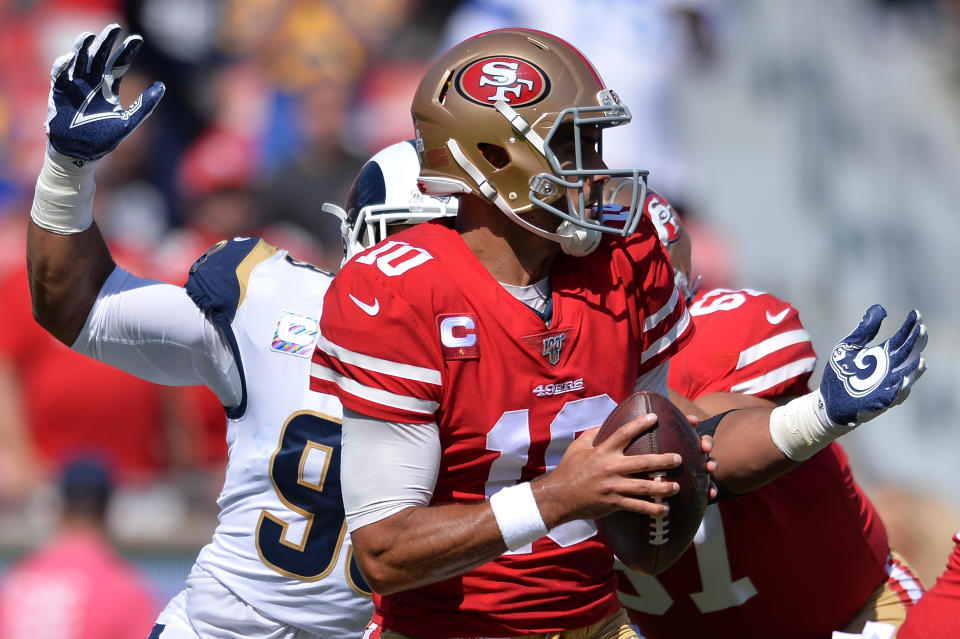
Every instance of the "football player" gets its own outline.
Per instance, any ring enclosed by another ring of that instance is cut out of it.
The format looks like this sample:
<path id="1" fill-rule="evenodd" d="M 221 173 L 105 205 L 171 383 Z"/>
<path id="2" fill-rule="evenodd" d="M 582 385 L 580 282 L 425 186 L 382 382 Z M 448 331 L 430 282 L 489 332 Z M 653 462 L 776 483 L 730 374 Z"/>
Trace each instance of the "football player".
<path id="1" fill-rule="evenodd" d="M 955 546 L 944 571 L 933 586 L 908 613 L 906 619 L 897 634 L 898 639 L 948 639 L 960 637 L 960 531 L 954 537 Z"/>
<path id="2" fill-rule="evenodd" d="M 654 578 L 619 566 L 620 599 L 647 639 L 683 636 L 734 636 L 746 639 L 826 637 L 838 629 L 859 633 L 868 619 L 898 626 L 923 588 L 904 563 L 891 554 L 883 522 L 854 479 L 844 451 L 834 442 L 783 476 L 747 494 L 710 505 L 692 547 L 674 564 Z M 748 289 L 691 291 L 691 241 L 682 223 L 665 198 L 648 195 L 646 212 L 654 221 L 676 271 L 676 280 L 687 294 L 696 332 L 689 345 L 671 360 L 668 381 L 671 391 L 704 403 L 705 415 L 738 406 L 782 404 L 809 391 L 808 384 L 817 356 L 795 308 L 767 293 Z M 801 597 L 814 615 L 789 615 L 789 608 Z M 815 553 L 797 552 L 796 548 L 816 548 Z M 611 181 L 612 199 L 618 199 Z"/>
<path id="3" fill-rule="evenodd" d="M 111 24 L 96 39 L 89 32 L 78 37 L 73 52 L 54 63 L 47 125 L 49 144 L 35 192 L 27 253 L 35 316 L 48 331 L 73 349 L 145 379 L 165 385 L 206 385 L 218 396 L 226 411 L 229 461 L 219 501 L 219 522 L 211 542 L 201 551 L 181 593 L 168 603 L 150 636 L 164 639 L 233 636 L 299 639 L 359 637 L 372 611 L 370 592 L 353 559 L 340 493 L 340 405 L 335 396 L 305 392 L 322 300 L 333 276 L 253 237 L 218 242 L 194 262 L 184 288 L 138 278 L 116 265 L 92 217 L 93 172 L 98 160 L 118 145 L 154 109 L 165 88 L 155 83 L 125 111 L 117 102 L 117 87 L 143 41 L 132 35 L 114 50 L 121 28 Z M 413 145 L 403 142 L 373 157 L 351 189 L 347 207 L 350 224 L 405 211 L 412 196 L 422 218 L 456 211 L 443 201 L 419 195 L 414 186 L 419 165 Z M 367 238 L 345 244 L 351 251 Z M 387 197 L 397 206 L 384 206 Z"/>
<path id="4" fill-rule="evenodd" d="M 667 393 L 667 362 L 693 335 L 692 323 L 653 225 L 639 213 L 645 201 L 644 171 L 608 169 L 602 162 L 601 132 L 630 120 L 629 111 L 579 51 L 547 33 L 510 28 L 478 35 L 451 48 L 426 72 L 412 103 L 424 193 L 459 197 L 457 217 L 410 227 L 348 261 L 327 293 L 311 379 L 312 390 L 339 394 L 343 405 L 343 486 L 348 525 L 361 568 L 375 592 L 375 613 L 366 637 L 513 637 L 572 631 L 584 638 L 636 636 L 618 599 L 612 554 L 597 540 L 593 519 L 621 509 L 660 516 L 665 508 L 645 498 L 675 493 L 677 486 L 632 477 L 635 473 L 677 465 L 673 455 L 625 456 L 623 446 L 655 421 L 654 414 L 638 417 L 594 448 L 595 430 L 614 406 L 638 387 Z M 860 423 L 902 400 L 924 367 L 921 355 L 927 333 L 914 311 L 894 337 L 869 352 L 879 352 L 870 376 L 855 363 L 877 332 L 884 313 L 877 305 L 835 352 L 837 368 L 817 390 L 784 407 L 735 410 L 723 417 L 725 452 L 717 476 L 733 490 L 746 490 L 790 469 Z M 629 209 L 609 223 L 597 218 L 603 183 L 613 175 L 630 179 Z"/>

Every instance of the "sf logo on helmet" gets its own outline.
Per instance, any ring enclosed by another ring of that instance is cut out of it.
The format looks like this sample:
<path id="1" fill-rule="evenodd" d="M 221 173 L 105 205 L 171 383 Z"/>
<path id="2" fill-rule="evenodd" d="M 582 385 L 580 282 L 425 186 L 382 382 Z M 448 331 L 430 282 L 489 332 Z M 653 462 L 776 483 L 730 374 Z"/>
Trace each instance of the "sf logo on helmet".
<path id="1" fill-rule="evenodd" d="M 519 58 L 498 56 L 477 60 L 464 67 L 457 76 L 456 85 L 459 92 L 466 98 L 475 103 L 492 107 L 497 102 L 501 100 L 515 107 L 533 104 L 543 99 L 549 91 L 549 81 L 543 71 L 531 63 Z"/>

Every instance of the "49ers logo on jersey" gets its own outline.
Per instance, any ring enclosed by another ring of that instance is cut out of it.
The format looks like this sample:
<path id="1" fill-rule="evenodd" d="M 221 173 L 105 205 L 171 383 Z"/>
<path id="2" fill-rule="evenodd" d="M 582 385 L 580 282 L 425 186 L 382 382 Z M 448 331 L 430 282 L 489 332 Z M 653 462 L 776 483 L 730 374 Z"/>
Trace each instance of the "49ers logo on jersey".
<path id="1" fill-rule="evenodd" d="M 458 75 L 456 81 L 457 90 L 466 98 L 475 103 L 493 107 L 497 101 L 502 100 L 514 107 L 532 105 L 546 97 L 550 89 L 549 79 L 540 68 L 529 62 L 522 59 L 508 56 L 495 56 L 477 60 L 463 68 Z"/>

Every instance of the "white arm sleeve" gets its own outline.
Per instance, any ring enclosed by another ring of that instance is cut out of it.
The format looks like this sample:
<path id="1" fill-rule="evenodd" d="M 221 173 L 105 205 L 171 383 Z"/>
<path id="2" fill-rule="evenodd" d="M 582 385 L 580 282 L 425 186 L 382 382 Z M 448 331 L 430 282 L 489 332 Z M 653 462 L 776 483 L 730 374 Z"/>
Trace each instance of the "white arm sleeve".
<path id="1" fill-rule="evenodd" d="M 72 349 L 150 382 L 172 386 L 204 385 L 210 388 L 226 407 L 238 406 L 242 398 L 242 386 L 238 368 L 226 338 L 195 304 L 182 287 L 136 277 L 118 266 L 105 282 Z"/>
<path id="2" fill-rule="evenodd" d="M 341 484 L 349 532 L 381 520 L 409 507 L 429 505 L 436 483 L 441 453 L 438 424 L 414 424 L 391 422 L 371 418 L 344 408 L 342 438 Z"/>
<path id="3" fill-rule="evenodd" d="M 641 376 L 635 382 L 634 391 L 644 389 L 654 391 L 665 397 L 669 397 L 668 380 L 669 362 L 666 361 Z"/>

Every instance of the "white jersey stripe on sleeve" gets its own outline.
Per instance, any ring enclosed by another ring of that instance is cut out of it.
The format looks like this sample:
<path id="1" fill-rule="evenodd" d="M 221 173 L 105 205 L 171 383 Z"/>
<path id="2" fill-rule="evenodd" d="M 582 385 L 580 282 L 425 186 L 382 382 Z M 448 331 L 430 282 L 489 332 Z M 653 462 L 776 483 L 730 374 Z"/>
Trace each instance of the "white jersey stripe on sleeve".
<path id="1" fill-rule="evenodd" d="M 798 329 L 779 334 L 758 343 L 742 351 L 740 354 L 737 366 L 738 370 L 768 355 L 786 347 L 797 344 L 811 341 L 809 333 L 803 329 Z"/>
<path id="2" fill-rule="evenodd" d="M 404 395 L 400 395 L 381 389 L 370 387 L 342 375 L 318 363 L 312 363 L 310 377 L 334 383 L 345 392 L 373 403 L 396 409 L 423 414 L 432 415 L 439 409 L 439 403 L 434 401 L 422 400 Z"/>
<path id="3" fill-rule="evenodd" d="M 653 358 L 666 349 L 678 339 L 687 329 L 690 323 L 691 318 L 686 308 L 683 314 L 674 326 L 662 337 L 650 345 L 641 355 L 641 364 Z"/>
<path id="4" fill-rule="evenodd" d="M 805 373 L 813 371 L 816 361 L 816 357 L 810 357 L 797 360 L 763 375 L 732 386 L 730 391 L 753 395 L 759 393 L 783 382 Z"/>
<path id="5" fill-rule="evenodd" d="M 374 373 L 380 373 L 404 379 L 441 386 L 441 374 L 439 370 L 425 368 L 378 358 L 348 350 L 329 341 L 321 334 L 318 340 L 317 347 L 324 352 L 345 364 L 359 367 Z"/>
<path id="6" fill-rule="evenodd" d="M 889 580 L 894 582 L 902 588 L 910 598 L 915 605 L 924 593 L 924 589 L 913 574 L 902 566 L 892 556 L 888 558 L 886 569 Z"/>
<path id="7" fill-rule="evenodd" d="M 673 294 L 665 305 L 649 316 L 644 320 L 643 331 L 649 331 L 670 315 L 675 309 L 679 301 L 679 290 L 674 286 Z"/>

